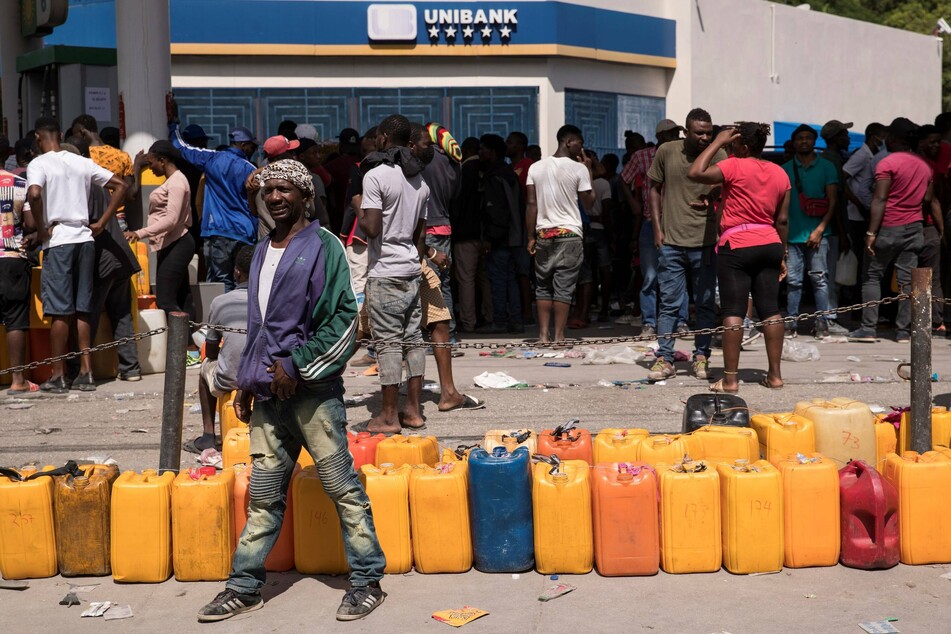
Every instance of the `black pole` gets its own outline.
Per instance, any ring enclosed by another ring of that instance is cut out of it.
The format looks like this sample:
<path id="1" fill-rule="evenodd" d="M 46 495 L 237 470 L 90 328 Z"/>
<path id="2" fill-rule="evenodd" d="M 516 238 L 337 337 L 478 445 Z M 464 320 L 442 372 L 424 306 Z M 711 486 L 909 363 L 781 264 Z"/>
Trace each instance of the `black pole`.
<path id="1" fill-rule="evenodd" d="M 180 469 L 181 459 L 183 408 L 185 389 L 186 358 L 189 333 L 189 315 L 183 312 L 172 312 L 167 314 L 167 339 L 165 377 L 162 418 L 162 431 L 159 464 L 160 473 L 171 470 L 177 473 Z"/>
<path id="2" fill-rule="evenodd" d="M 911 397 L 910 401 L 911 441 L 911 450 L 921 453 L 932 450 L 932 428 L 931 424 L 932 410 L 932 338 L 931 334 L 932 314 L 932 268 L 914 268 L 911 273 L 911 312 L 912 316 L 911 333 Z"/>

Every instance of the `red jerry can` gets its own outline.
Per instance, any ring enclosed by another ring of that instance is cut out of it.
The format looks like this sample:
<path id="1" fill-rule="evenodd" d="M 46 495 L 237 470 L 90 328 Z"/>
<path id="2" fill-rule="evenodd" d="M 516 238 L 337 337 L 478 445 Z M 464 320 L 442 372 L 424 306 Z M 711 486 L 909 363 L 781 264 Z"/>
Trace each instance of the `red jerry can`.
<path id="1" fill-rule="evenodd" d="M 379 442 L 385 439 L 385 435 L 381 433 L 374 435 L 368 432 L 359 432 L 355 434 L 352 432 L 348 432 L 348 440 L 349 450 L 354 460 L 354 470 L 359 473 L 362 466 L 366 464 L 374 465 L 376 461 L 376 450 Z"/>
<path id="2" fill-rule="evenodd" d="M 843 565 L 861 569 L 885 569 L 897 565 L 900 557 L 898 493 L 892 484 L 885 480 L 878 472 L 863 461 L 852 461 L 839 471 L 841 510 L 841 534 L 842 544 L 840 560 Z"/>

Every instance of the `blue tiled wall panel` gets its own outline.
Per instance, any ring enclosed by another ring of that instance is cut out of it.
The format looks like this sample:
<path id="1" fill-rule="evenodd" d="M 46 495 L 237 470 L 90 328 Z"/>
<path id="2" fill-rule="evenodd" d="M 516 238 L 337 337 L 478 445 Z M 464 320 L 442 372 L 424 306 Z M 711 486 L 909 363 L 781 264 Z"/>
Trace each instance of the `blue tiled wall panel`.
<path id="1" fill-rule="evenodd" d="M 344 127 L 355 127 L 362 133 L 390 114 L 398 112 L 417 122 L 437 121 L 447 126 L 460 143 L 465 137 L 493 133 L 504 136 L 515 130 L 526 132 L 531 142 L 537 142 L 537 110 L 538 92 L 536 87 L 513 87 L 509 88 L 435 88 L 372 89 L 354 88 L 328 89 L 203 89 L 183 88 L 175 90 L 183 125 L 195 123 L 204 127 L 210 138 L 210 147 L 227 142 L 228 132 L 235 126 L 249 126 L 261 141 L 274 134 L 280 121 L 286 119 L 314 125 L 318 130 L 321 139 L 334 139 Z"/>
<path id="2" fill-rule="evenodd" d="M 602 156 L 606 153 L 616 153 L 620 157 L 624 151 L 624 131 L 629 129 L 643 134 L 648 141 L 653 140 L 656 123 L 665 117 L 665 100 L 662 98 L 587 91 L 567 90 L 565 96 L 565 122 L 575 125 L 581 129 L 585 137 L 585 145 Z"/>

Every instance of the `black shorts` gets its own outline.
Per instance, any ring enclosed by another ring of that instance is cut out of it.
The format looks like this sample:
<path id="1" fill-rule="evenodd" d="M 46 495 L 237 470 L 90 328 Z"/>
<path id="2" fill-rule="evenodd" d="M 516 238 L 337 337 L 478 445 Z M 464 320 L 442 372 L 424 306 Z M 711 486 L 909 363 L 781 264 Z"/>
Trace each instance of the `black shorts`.
<path id="1" fill-rule="evenodd" d="M 759 319 L 766 319 L 779 314 L 779 296 L 781 265 L 784 254 L 783 246 L 779 243 L 742 248 L 733 251 L 728 242 L 720 247 L 717 256 L 717 271 L 722 317 L 746 317 L 750 293 Z"/>
<path id="2" fill-rule="evenodd" d="M 80 313 L 88 313 L 92 308 L 92 294 L 95 272 L 95 245 L 92 240 L 84 243 L 62 245 L 45 249 L 43 254 L 41 286 L 43 310 L 45 315 L 64 316 Z"/>
<path id="3" fill-rule="evenodd" d="M 27 259 L 0 257 L 0 321 L 8 331 L 29 329 L 29 315 L 31 268 Z"/>

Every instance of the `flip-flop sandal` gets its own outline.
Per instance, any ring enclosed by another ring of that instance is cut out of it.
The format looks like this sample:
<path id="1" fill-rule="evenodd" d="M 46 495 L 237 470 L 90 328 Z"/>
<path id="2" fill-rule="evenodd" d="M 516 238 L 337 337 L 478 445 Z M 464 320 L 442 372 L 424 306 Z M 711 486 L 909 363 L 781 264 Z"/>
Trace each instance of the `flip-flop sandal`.
<path id="1" fill-rule="evenodd" d="M 463 410 L 478 410 L 486 408 L 486 402 L 470 395 L 463 394 L 463 402 L 458 405 L 445 410 L 439 410 L 442 412 L 453 412 Z"/>
<path id="2" fill-rule="evenodd" d="M 738 388 L 734 390 L 730 390 L 725 388 L 723 383 L 723 379 L 720 379 L 713 384 L 710 388 L 712 392 L 716 393 L 735 394 L 739 392 Z"/>
<path id="3" fill-rule="evenodd" d="M 401 411 L 398 415 L 399 422 L 402 428 L 415 431 L 427 429 L 426 422 L 426 417 L 422 415 L 423 421 L 422 425 L 417 426 L 409 425 L 404 422 L 404 415 Z"/>
<path id="4" fill-rule="evenodd" d="M 386 435 L 393 435 L 400 434 L 401 430 L 392 431 L 384 432 L 372 432 L 368 427 L 371 421 L 372 420 L 367 420 L 355 424 L 350 427 L 350 431 L 354 433 L 366 432 L 371 433 L 382 433 Z"/>
<path id="5" fill-rule="evenodd" d="M 784 386 L 784 384 L 776 385 L 770 385 L 768 378 L 763 378 L 758 384 L 768 389 L 782 389 Z"/>
<path id="6" fill-rule="evenodd" d="M 379 373 L 379 368 L 378 364 L 374 364 L 366 369 L 363 373 L 364 376 L 377 376 Z"/>
<path id="7" fill-rule="evenodd" d="M 40 391 L 40 386 L 32 381 L 27 381 L 28 384 L 27 388 L 19 389 L 9 389 L 6 391 L 7 395 L 11 395 L 12 396 L 38 392 Z"/>

